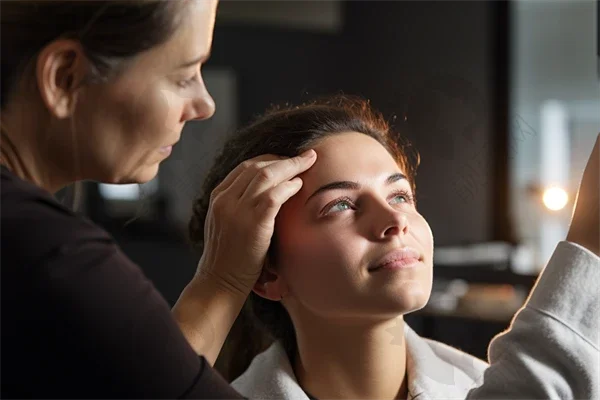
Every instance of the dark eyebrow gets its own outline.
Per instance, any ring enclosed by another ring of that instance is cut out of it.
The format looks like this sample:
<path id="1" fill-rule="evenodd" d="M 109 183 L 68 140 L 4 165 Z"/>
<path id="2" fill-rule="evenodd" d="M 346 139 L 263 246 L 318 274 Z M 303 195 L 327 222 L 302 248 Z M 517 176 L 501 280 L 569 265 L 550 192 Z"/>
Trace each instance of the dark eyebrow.
<path id="1" fill-rule="evenodd" d="M 190 67 L 201 62 L 206 62 L 210 57 L 210 51 L 205 55 L 201 56 L 193 60 L 184 63 L 180 65 L 177 69 L 182 69 Z"/>
<path id="2" fill-rule="evenodd" d="M 407 180 L 407 178 L 404 174 L 400 173 L 396 173 L 391 175 L 386 179 L 386 185 L 388 185 L 396 182 L 402 180 Z"/>
<path id="3" fill-rule="evenodd" d="M 309 196 L 305 203 L 306 204 L 312 198 L 319 194 L 323 193 L 327 191 L 343 189 L 350 190 L 358 190 L 361 186 L 357 182 L 347 181 L 337 181 L 322 186 Z M 403 179 L 405 180 L 407 179 L 405 175 L 401 173 L 396 173 L 391 175 L 385 180 L 385 184 L 388 185 Z"/>

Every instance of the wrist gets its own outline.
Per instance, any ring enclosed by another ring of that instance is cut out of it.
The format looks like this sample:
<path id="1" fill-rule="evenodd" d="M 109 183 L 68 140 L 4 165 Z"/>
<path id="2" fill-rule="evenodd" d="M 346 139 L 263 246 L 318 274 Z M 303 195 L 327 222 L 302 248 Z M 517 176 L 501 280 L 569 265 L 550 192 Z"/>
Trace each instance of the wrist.
<path id="1" fill-rule="evenodd" d="M 234 301 L 238 301 L 245 302 L 250 293 L 252 288 L 237 282 L 233 282 L 233 280 L 225 278 L 213 273 L 200 272 L 195 275 L 185 289 L 193 293 L 198 291 L 204 293 L 209 292 L 222 297 L 227 297 Z"/>
<path id="2" fill-rule="evenodd" d="M 228 334 L 230 329 L 242 308 L 247 297 L 238 290 L 233 290 L 219 279 L 213 277 L 195 276 L 182 292 L 172 311 L 174 316 L 187 339 L 197 353 L 203 356 L 213 365 Z"/>

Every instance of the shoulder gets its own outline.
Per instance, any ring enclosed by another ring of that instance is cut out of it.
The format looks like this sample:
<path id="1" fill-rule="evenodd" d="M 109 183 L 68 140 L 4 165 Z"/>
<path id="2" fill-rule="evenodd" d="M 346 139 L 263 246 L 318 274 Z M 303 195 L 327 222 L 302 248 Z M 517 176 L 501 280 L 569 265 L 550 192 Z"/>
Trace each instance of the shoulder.
<path id="1" fill-rule="evenodd" d="M 308 396 L 304 392 L 299 385 L 285 351 L 279 342 L 275 342 L 265 351 L 255 357 L 249 367 L 244 373 L 232 382 L 231 386 L 247 398 L 276 399 L 280 400 L 285 399 L 291 399 L 308 400 Z"/>
<path id="2" fill-rule="evenodd" d="M 2 230 L 1 235 L 3 264 L 14 265 L 25 268 L 37 264 L 41 260 L 66 252 L 77 243 L 88 241 L 112 242 L 110 235 L 90 221 L 76 214 L 71 210 L 59 203 L 53 196 L 34 185 L 19 179 L 2 168 L 1 195 L 1 210 L 0 214 Z"/>

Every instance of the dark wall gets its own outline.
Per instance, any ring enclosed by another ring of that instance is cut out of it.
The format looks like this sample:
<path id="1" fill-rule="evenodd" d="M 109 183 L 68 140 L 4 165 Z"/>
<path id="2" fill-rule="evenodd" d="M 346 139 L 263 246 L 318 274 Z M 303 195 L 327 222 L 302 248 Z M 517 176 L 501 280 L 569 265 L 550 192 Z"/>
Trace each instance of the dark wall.
<path id="1" fill-rule="evenodd" d="M 492 82 L 494 75 L 493 23 L 492 6 L 489 2 L 355 2 L 348 4 L 346 54 L 355 54 L 354 48 L 362 49 L 356 68 L 346 78 L 344 84 L 352 84 L 359 93 L 371 99 L 374 105 L 388 115 L 397 114 L 399 119 L 396 125 L 401 133 L 411 141 L 420 154 L 422 162 L 417 175 L 417 196 L 420 210 L 432 227 L 437 244 L 453 244 L 491 239 L 491 218 L 488 205 L 491 201 L 491 179 L 490 146 L 493 135 L 490 123 L 489 104 L 494 96 Z"/>
<path id="2" fill-rule="evenodd" d="M 293 31 L 259 27 L 228 27 L 220 28 L 217 24 L 214 37 L 212 55 L 208 66 L 234 68 L 238 80 L 240 124 L 244 124 L 254 116 L 261 113 L 272 104 L 281 104 L 290 101 L 296 103 L 320 95 L 329 93 L 338 87 L 337 56 L 342 37 L 336 35 L 312 33 L 297 30 Z"/>

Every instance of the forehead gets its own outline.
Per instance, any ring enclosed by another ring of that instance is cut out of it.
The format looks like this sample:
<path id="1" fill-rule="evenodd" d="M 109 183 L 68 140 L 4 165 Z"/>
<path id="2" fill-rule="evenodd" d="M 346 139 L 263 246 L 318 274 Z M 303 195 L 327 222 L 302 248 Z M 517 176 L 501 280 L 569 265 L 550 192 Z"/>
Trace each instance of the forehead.
<path id="1" fill-rule="evenodd" d="M 211 48 L 212 42 L 217 1 L 207 0 L 205 1 L 186 1 L 177 19 L 177 28 L 171 37 L 165 42 L 141 54 L 137 59 L 136 66 L 140 69 L 145 69 L 163 72 L 172 70 L 181 64 L 208 54 Z"/>
<path id="2" fill-rule="evenodd" d="M 300 176 L 303 180 L 305 188 L 312 188 L 335 181 L 344 180 L 349 180 L 366 183 L 374 179 L 385 179 L 392 173 L 399 172 L 403 173 L 390 153 L 375 139 L 367 135 L 355 132 L 348 132 L 328 137 L 320 141 L 313 147 L 317 154 L 317 161 L 309 170 Z"/>
<path id="3" fill-rule="evenodd" d="M 196 50 L 196 57 L 200 51 L 209 49 L 212 41 L 217 4 L 216 0 L 197 0 L 186 2 L 182 13 L 182 17 L 179 23 L 179 27 L 171 42 L 171 47 L 177 47 L 183 43 L 185 43 Z"/>

